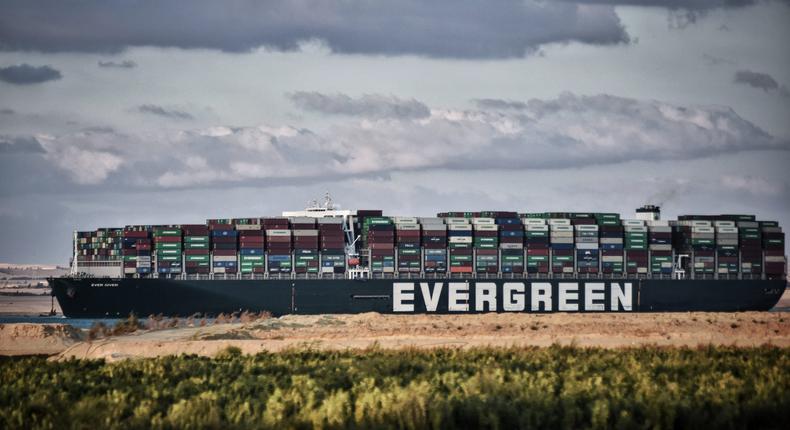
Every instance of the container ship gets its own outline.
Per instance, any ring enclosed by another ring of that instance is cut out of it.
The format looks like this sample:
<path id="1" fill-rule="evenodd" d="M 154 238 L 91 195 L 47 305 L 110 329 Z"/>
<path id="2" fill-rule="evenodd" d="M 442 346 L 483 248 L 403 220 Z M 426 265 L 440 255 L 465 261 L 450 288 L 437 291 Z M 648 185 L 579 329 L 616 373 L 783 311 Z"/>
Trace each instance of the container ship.
<path id="1" fill-rule="evenodd" d="M 661 220 L 659 207 L 650 205 L 637 209 L 633 219 L 623 219 L 617 213 L 523 213 L 500 211 L 438 213 L 436 217 L 385 216 L 381 210 L 339 210 L 328 196 L 322 204 L 315 203 L 303 211 L 283 212 L 281 217 L 210 219 L 203 224 L 139 225 L 74 232 L 72 268 L 68 276 L 51 279 L 52 291 L 66 317 L 94 318 L 159 315 L 173 316 L 212 315 L 246 312 L 269 312 L 273 315 L 370 312 L 395 313 L 552 312 L 633 312 L 769 310 L 778 302 L 786 287 L 785 237 L 777 221 L 758 221 L 754 215 L 686 215 L 674 220 Z"/>

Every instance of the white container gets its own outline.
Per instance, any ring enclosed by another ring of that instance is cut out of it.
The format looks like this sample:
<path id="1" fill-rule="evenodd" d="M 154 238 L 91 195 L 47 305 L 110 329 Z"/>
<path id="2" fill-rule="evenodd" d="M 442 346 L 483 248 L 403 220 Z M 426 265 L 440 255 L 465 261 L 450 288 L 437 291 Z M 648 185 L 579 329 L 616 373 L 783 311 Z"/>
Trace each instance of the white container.
<path id="1" fill-rule="evenodd" d="M 573 233 L 573 226 L 569 225 L 551 225 L 550 229 L 552 233 L 557 232 L 562 232 Z"/>
<path id="2" fill-rule="evenodd" d="M 603 244 L 623 244 L 623 238 L 600 238 L 600 243 Z"/>
<path id="3" fill-rule="evenodd" d="M 492 218 L 472 218 L 471 223 L 473 224 L 490 225 L 494 225 L 496 221 Z"/>
<path id="4" fill-rule="evenodd" d="M 449 236 L 449 243 L 473 243 L 473 238 L 471 237 L 466 236 L 462 237 L 455 236 L 451 236 L 450 238 Z"/>
<path id="5" fill-rule="evenodd" d="M 523 249 L 524 244 L 520 243 L 501 243 L 500 246 L 501 249 Z"/>
<path id="6" fill-rule="evenodd" d="M 535 218 L 522 218 L 522 224 L 527 225 L 545 225 L 546 223 L 547 222 L 543 219 Z"/>
<path id="7" fill-rule="evenodd" d="M 724 220 L 718 220 L 713 223 L 715 227 L 735 227 L 735 223 L 734 221 Z"/>
<path id="8" fill-rule="evenodd" d="M 740 228 L 759 228 L 759 223 L 755 221 L 738 221 L 736 225 Z"/>
<path id="9" fill-rule="evenodd" d="M 784 256 L 765 256 L 764 259 L 766 263 L 780 263 L 785 261 Z"/>
<path id="10" fill-rule="evenodd" d="M 629 225 L 624 227 L 625 232 L 638 232 L 647 233 L 647 227 L 641 226 L 640 226 Z"/>
<path id="11" fill-rule="evenodd" d="M 568 219 L 554 218 L 548 220 L 548 224 L 553 226 L 557 226 L 561 225 L 566 226 L 571 226 L 571 221 Z"/>
<path id="12" fill-rule="evenodd" d="M 571 232 L 557 231 L 552 231 L 550 234 L 550 238 L 554 239 L 555 238 L 568 238 L 572 239 L 573 237 L 573 233 Z"/>
<path id="13" fill-rule="evenodd" d="M 599 229 L 597 225 L 577 225 L 573 228 L 577 231 L 586 231 L 597 232 Z"/>
<path id="14" fill-rule="evenodd" d="M 549 226 L 547 225 L 527 225 L 526 227 L 526 231 L 549 231 Z"/>
<path id="15" fill-rule="evenodd" d="M 669 227 L 670 225 L 668 220 L 647 220 L 647 225 L 651 227 L 651 229 L 654 227 Z"/>
<path id="16" fill-rule="evenodd" d="M 477 231 L 498 231 L 498 226 L 494 224 L 477 224 L 475 225 L 474 226 L 474 230 Z"/>
<path id="17" fill-rule="evenodd" d="M 598 244 L 596 243 L 581 243 L 577 241 L 574 248 L 578 249 L 589 250 L 593 250 L 598 249 Z"/>
<path id="18" fill-rule="evenodd" d="M 642 220 L 627 219 L 623 219 L 621 222 L 624 227 L 633 226 L 635 226 L 640 227 L 645 225 L 644 221 Z"/>
<path id="19" fill-rule="evenodd" d="M 213 259 L 216 262 L 234 262 L 238 259 L 237 258 L 236 256 L 214 256 Z"/>
<path id="20" fill-rule="evenodd" d="M 552 237 L 551 239 L 550 237 L 550 242 L 554 244 L 573 244 L 574 242 L 572 237 Z"/>
<path id="21" fill-rule="evenodd" d="M 449 224 L 446 228 L 450 231 L 472 231 L 472 225 L 468 224 Z"/>
<path id="22" fill-rule="evenodd" d="M 317 236 L 318 234 L 318 230 L 293 230 L 293 235 L 296 236 Z"/>
<path id="23" fill-rule="evenodd" d="M 602 256 L 601 259 L 602 262 L 622 262 L 623 260 L 623 256 Z"/>
<path id="24" fill-rule="evenodd" d="M 397 224 L 416 224 L 419 222 L 418 221 L 417 217 L 410 217 L 396 216 L 398 217 L 393 217 L 393 221 Z"/>
<path id="25" fill-rule="evenodd" d="M 667 226 L 650 226 L 649 228 L 649 232 L 654 233 L 671 233 L 672 231 L 671 227 Z"/>
<path id="26" fill-rule="evenodd" d="M 265 235 L 270 236 L 291 236 L 291 230 L 283 230 L 271 229 L 266 231 Z"/>
<path id="27" fill-rule="evenodd" d="M 668 244 L 651 244 L 650 246 L 649 244 L 649 249 L 655 251 L 671 251 L 672 249 L 672 245 Z"/>
<path id="28" fill-rule="evenodd" d="M 576 243 L 587 243 L 598 244 L 598 238 L 596 237 L 576 237 L 575 239 Z"/>
<path id="29" fill-rule="evenodd" d="M 445 218 L 445 223 L 449 225 L 454 224 L 469 224 L 469 220 L 466 218 Z"/>
<path id="30" fill-rule="evenodd" d="M 412 231 L 419 230 L 421 229 L 419 224 L 414 223 L 404 224 L 396 223 L 396 230 L 405 230 Z"/>
<path id="31" fill-rule="evenodd" d="M 257 231 L 262 229 L 262 226 L 259 224 L 239 224 L 235 225 L 235 230 L 240 231 Z"/>

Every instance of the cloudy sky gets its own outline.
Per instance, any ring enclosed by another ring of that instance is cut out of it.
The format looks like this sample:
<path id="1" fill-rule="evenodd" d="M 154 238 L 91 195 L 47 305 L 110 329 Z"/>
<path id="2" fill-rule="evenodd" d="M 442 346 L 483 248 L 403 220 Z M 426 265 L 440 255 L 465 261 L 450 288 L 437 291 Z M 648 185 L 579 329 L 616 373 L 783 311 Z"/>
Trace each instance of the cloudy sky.
<path id="1" fill-rule="evenodd" d="M 0 262 L 66 264 L 70 255 L 71 230 L 131 224 L 201 222 L 207 218 L 274 215 L 299 208 L 328 191 L 345 208 L 379 208 L 391 215 L 430 215 L 442 210 L 615 211 L 630 217 L 635 207 L 648 202 L 663 205 L 665 218 L 687 213 L 752 213 L 790 226 L 790 2 L 783 0 L 697 0 L 437 1 L 303 0 L 263 1 L 0 0 Z"/>

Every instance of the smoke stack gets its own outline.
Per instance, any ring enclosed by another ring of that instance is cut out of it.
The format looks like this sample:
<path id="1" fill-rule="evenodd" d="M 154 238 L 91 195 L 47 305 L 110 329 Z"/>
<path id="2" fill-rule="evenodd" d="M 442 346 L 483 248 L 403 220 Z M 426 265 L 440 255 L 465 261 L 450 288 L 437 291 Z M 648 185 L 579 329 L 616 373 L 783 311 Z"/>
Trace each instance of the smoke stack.
<path id="1" fill-rule="evenodd" d="M 656 205 L 645 205 L 636 209 L 635 218 L 641 220 L 649 221 L 660 220 L 660 207 Z"/>

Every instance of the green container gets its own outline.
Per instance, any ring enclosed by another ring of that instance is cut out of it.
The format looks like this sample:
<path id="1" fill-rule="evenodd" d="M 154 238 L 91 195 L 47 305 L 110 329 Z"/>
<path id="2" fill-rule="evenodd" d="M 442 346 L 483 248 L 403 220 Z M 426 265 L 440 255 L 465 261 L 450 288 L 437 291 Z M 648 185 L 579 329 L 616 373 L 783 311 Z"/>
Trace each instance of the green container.
<path id="1" fill-rule="evenodd" d="M 178 255 L 167 255 L 159 256 L 158 254 L 157 259 L 160 261 L 181 261 L 182 256 L 180 254 Z"/>
<path id="2" fill-rule="evenodd" d="M 158 250 L 162 249 L 173 250 L 180 250 L 181 248 L 181 243 L 175 242 L 161 242 L 156 244 L 156 249 Z"/>
<path id="3" fill-rule="evenodd" d="M 210 256 L 208 255 L 186 255 L 185 257 L 187 262 L 209 262 L 210 260 Z"/>
<path id="4" fill-rule="evenodd" d="M 181 230 L 179 229 L 157 229 L 153 232 L 155 237 L 170 236 L 181 236 Z"/>
<path id="5" fill-rule="evenodd" d="M 184 237 L 184 242 L 193 244 L 196 243 L 201 243 L 208 244 L 209 242 L 209 237 L 207 236 L 188 236 Z"/>
<path id="6" fill-rule="evenodd" d="M 264 256 L 262 255 L 243 255 L 241 256 L 240 257 L 240 261 L 243 262 L 258 262 L 263 263 L 264 261 Z"/>
<path id="7" fill-rule="evenodd" d="M 179 256 L 182 254 L 180 249 L 159 249 L 155 253 L 159 256 Z"/>
<path id="8" fill-rule="evenodd" d="M 186 242 L 188 243 L 184 243 L 184 248 L 187 249 L 202 249 L 206 250 L 210 248 L 209 247 L 208 243 L 200 243 L 196 242 L 190 243 Z"/>

